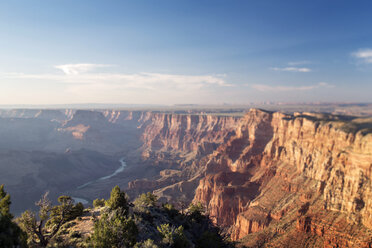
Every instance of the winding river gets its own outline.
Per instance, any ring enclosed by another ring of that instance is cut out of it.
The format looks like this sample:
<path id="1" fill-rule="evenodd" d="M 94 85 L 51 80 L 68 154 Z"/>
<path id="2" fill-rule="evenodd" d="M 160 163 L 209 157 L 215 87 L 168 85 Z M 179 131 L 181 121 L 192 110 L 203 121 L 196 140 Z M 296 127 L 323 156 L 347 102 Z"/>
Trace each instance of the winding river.
<path id="1" fill-rule="evenodd" d="M 120 165 L 120 167 L 115 171 L 112 174 L 105 176 L 99 178 L 88 182 L 77 187 L 77 189 L 82 189 L 96 182 L 97 182 L 109 179 L 124 171 L 124 170 L 127 165 L 125 161 L 124 162 L 124 157 L 123 157 L 119 159 Z M 72 198 L 76 203 L 79 202 L 84 203 L 82 204 L 87 204 L 90 202 L 87 200 L 82 198 L 76 197 L 72 197 Z"/>

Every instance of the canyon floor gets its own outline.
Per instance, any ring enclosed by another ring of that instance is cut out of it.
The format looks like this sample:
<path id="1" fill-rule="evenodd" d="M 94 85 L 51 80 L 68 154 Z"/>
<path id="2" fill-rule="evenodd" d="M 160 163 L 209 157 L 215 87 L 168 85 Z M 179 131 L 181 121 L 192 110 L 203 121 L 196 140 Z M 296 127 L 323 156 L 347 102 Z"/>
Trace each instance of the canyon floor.
<path id="1" fill-rule="evenodd" d="M 180 209 L 192 202 L 200 202 L 204 205 L 211 220 L 225 231 L 240 247 L 372 247 L 372 118 L 371 105 L 358 105 L 266 106 L 269 110 L 224 107 L 216 108 L 181 107 L 172 109 L 103 110 L 49 109 L 0 109 L 0 184 L 4 184 L 12 197 L 12 212 L 18 215 L 26 209 L 33 208 L 35 203 L 45 191 L 50 191 L 51 198 L 55 200 L 59 195 L 66 194 L 81 200 L 89 206 L 95 198 L 107 198 L 111 188 L 117 184 L 133 198 L 144 192 L 154 192 L 162 202 L 171 202 Z"/>

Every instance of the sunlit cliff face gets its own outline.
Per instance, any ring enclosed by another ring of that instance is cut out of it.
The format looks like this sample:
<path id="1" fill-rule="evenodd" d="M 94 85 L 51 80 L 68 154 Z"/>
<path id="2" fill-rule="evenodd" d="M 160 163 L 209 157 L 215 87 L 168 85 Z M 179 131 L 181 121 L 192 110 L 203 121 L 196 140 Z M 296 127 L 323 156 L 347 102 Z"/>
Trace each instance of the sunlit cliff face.
<path id="1" fill-rule="evenodd" d="M 300 231 L 307 235 L 315 235 L 313 239 L 325 244 L 348 244 L 355 247 L 368 245 L 369 232 L 371 220 L 371 172 L 372 136 L 362 127 L 351 130 L 348 123 L 328 117 L 303 114 L 287 115 L 256 110 L 251 110 L 248 114 L 234 123 L 234 128 L 223 134 L 223 129 L 219 129 L 221 137 L 225 137 L 223 142 L 214 139 L 217 145 L 213 151 L 206 153 L 193 164 L 200 170 L 192 177 L 187 177 L 184 173 L 183 178 L 172 182 L 171 177 L 163 177 L 162 181 L 136 181 L 131 187 L 155 188 L 159 196 L 172 199 L 195 189 L 194 201 L 204 202 L 211 217 L 216 224 L 231 228 L 232 239 L 240 239 L 249 234 L 266 230 L 283 234 L 281 238 L 287 240 L 290 235 L 295 235 Z M 144 132 L 145 147 L 149 150 L 145 153 L 155 155 L 146 157 L 160 161 L 166 161 L 164 154 L 170 151 L 183 153 L 187 142 L 184 138 L 187 125 L 172 125 L 169 116 L 161 116 L 155 124 L 147 127 L 151 132 Z M 355 232 L 352 241 L 347 241 L 344 228 L 350 225 Z M 213 129 L 200 129 L 195 133 L 205 135 Z M 197 147 L 197 141 L 191 145 Z M 286 237 L 283 233 L 290 233 Z M 168 180 L 168 184 L 163 183 Z"/>

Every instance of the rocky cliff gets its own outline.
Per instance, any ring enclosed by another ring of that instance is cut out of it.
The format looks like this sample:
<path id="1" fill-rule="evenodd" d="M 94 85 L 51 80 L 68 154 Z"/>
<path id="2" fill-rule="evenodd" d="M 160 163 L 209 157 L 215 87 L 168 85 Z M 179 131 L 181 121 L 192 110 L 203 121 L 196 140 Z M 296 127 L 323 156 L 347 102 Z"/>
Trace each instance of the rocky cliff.
<path id="1" fill-rule="evenodd" d="M 220 144 L 227 140 L 234 132 L 239 118 L 235 117 L 230 117 L 207 115 L 189 115 L 154 113 L 148 112 L 140 120 L 143 124 L 144 128 L 142 136 L 144 143 L 145 150 L 158 151 L 174 151 L 187 153 L 192 152 L 199 152 L 203 154 L 209 153 L 214 150 L 215 144 Z"/>
<path id="2" fill-rule="evenodd" d="M 205 177 L 201 179 L 193 201 L 203 202 L 207 207 L 210 215 L 218 225 L 231 227 L 232 238 L 238 240 L 249 234 L 266 230 L 270 230 L 289 242 L 288 233 L 298 231 L 315 235 L 313 239 L 324 244 L 355 247 L 371 245 L 372 187 L 371 182 L 372 160 L 372 136 L 366 126 L 365 120 L 345 120 L 331 116 L 307 114 L 287 115 L 256 110 L 251 110 L 239 123 L 233 136 L 210 156 L 205 166 Z M 346 231 L 347 226 L 353 231 Z"/>
<path id="3" fill-rule="evenodd" d="M 241 240 L 242 244 L 254 246 L 260 244 L 298 247 L 302 245 L 315 246 L 368 247 L 372 241 L 372 211 L 371 194 L 372 148 L 371 119 L 308 113 L 297 113 L 290 115 L 253 109 L 242 118 L 199 115 L 181 115 L 144 112 L 138 120 L 142 132 L 143 150 L 143 159 L 158 168 L 158 175 L 148 179 L 140 179 L 129 183 L 129 189 L 137 192 L 154 191 L 157 195 L 169 201 L 186 201 L 192 198 L 196 202 L 202 202 L 207 208 L 208 213 L 216 224 L 228 228 L 233 240 Z"/>
<path id="4" fill-rule="evenodd" d="M 129 189 L 133 191 L 132 196 L 142 192 L 153 191 L 162 199 L 180 204 L 179 198 L 186 202 L 190 202 L 194 196 L 194 192 L 202 175 L 203 168 L 199 165 L 204 162 L 206 155 L 211 154 L 218 146 L 226 141 L 235 134 L 235 128 L 240 118 L 231 116 L 199 115 L 160 113 L 145 112 L 139 119 L 141 132 L 142 132 L 141 138 L 143 142 L 142 151 L 143 164 L 151 166 L 156 166 L 157 172 L 151 178 L 136 180 L 129 184 Z"/>

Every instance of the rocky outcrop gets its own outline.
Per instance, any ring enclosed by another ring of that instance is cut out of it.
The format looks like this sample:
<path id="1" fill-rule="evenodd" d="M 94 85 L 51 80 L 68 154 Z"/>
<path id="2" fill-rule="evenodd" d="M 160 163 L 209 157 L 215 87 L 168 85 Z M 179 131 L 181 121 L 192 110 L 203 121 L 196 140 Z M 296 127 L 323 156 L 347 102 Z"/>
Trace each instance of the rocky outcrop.
<path id="1" fill-rule="evenodd" d="M 266 148 L 264 155 L 271 164 L 278 162 L 294 165 L 297 172 L 300 175 L 317 181 L 321 186 L 321 192 L 324 202 L 324 208 L 328 210 L 333 210 L 347 213 L 351 221 L 358 223 L 360 222 L 372 229 L 372 188 L 371 181 L 372 159 L 372 134 L 364 135 L 362 130 L 356 133 L 351 133 L 345 132 L 338 128 L 339 123 L 315 121 L 301 116 L 287 119 L 274 114 L 274 119 L 273 124 L 275 132 L 273 138 Z"/>
<path id="2" fill-rule="evenodd" d="M 307 113 L 297 113 L 290 115 L 253 109 L 242 118 L 195 115 L 181 115 L 144 112 L 138 119 L 144 144 L 142 148 L 144 159 L 159 168 L 160 174 L 153 179 L 139 180 L 130 183 L 130 190 L 152 191 L 162 198 L 169 200 L 189 198 L 193 196 L 195 188 L 194 200 L 204 203 L 211 218 L 217 225 L 229 228 L 233 240 L 239 240 L 247 235 L 269 231 L 281 238 L 281 242 L 293 244 L 297 246 L 306 239 L 314 240 L 313 247 L 319 244 L 357 247 L 370 244 L 371 217 L 372 209 L 371 204 L 372 136 L 367 128 L 371 125 L 359 120 L 345 117 Z M 161 171 L 175 168 L 178 173 L 168 174 Z M 265 242 L 269 244 L 273 238 L 268 237 Z M 346 226 L 358 231 L 349 232 Z M 351 237 L 352 242 L 348 242 L 346 237 Z M 291 235 L 298 236 L 295 240 Z"/>
<path id="3" fill-rule="evenodd" d="M 306 200 L 311 205 L 319 198 L 321 203 L 318 211 L 322 210 L 326 216 L 331 216 L 335 213 L 349 225 L 361 225 L 368 229 L 372 229 L 371 222 L 372 206 L 371 206 L 372 135 L 365 130 L 344 131 L 349 122 L 303 114 L 287 115 L 256 110 L 251 110 L 240 122 L 236 130 L 236 134 L 223 144 L 211 155 L 205 166 L 206 176 L 201 180 L 196 192 L 194 200 L 202 202 L 206 205 L 210 214 L 217 224 L 228 227 L 232 226 L 232 239 L 239 239 L 250 233 L 256 232 L 281 223 L 297 221 L 297 228 L 306 232 L 315 228 L 321 218 L 299 217 L 295 213 Z M 288 230 L 294 226 L 289 225 L 285 228 L 277 230 Z M 341 228 L 334 227 L 341 233 L 346 231 Z M 367 233 L 363 233 L 362 237 L 369 237 Z M 313 233 L 320 234 L 320 230 Z"/>
<path id="4" fill-rule="evenodd" d="M 230 226 L 234 224 L 237 215 L 246 209 L 251 201 L 257 196 L 259 190 L 260 184 L 252 179 L 254 172 L 253 168 L 257 167 L 262 158 L 262 154 L 266 145 L 272 137 L 273 134 L 271 125 L 272 115 L 269 113 L 261 111 L 252 111 L 247 115 L 241 119 L 235 135 L 230 138 L 226 143 L 221 145 L 214 154 L 210 156 L 209 160 L 205 166 L 207 176 L 201 180 L 196 192 L 194 200 L 202 202 L 206 204 L 210 215 L 214 218 L 217 224 L 223 226 Z"/>
<path id="5" fill-rule="evenodd" d="M 143 130 L 142 139 L 144 143 L 145 150 L 158 151 L 174 151 L 187 153 L 198 151 L 200 146 L 200 152 L 209 152 L 213 151 L 214 145 L 223 143 L 233 134 L 239 118 L 235 117 L 230 117 L 207 115 L 186 115 L 155 113 L 146 113 L 140 120 L 143 124 Z"/>

